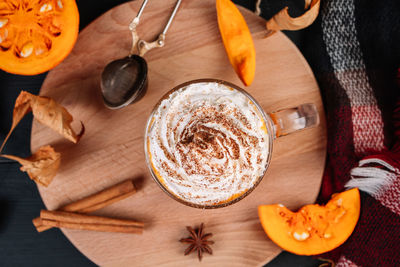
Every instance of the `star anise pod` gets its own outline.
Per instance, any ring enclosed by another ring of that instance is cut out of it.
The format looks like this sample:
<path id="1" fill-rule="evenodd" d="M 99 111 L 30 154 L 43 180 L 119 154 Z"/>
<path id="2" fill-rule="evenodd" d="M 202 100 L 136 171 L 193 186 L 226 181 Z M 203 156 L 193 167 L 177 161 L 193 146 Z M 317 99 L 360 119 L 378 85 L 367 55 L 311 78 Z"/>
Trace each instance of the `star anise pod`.
<path id="1" fill-rule="evenodd" d="M 184 253 L 184 255 L 188 255 L 192 252 L 197 250 L 199 261 L 201 261 L 203 256 L 203 253 L 206 252 L 212 255 L 212 250 L 210 246 L 208 245 L 214 244 L 214 241 L 208 240 L 208 239 L 212 237 L 212 233 L 204 233 L 204 225 L 202 222 L 200 226 L 198 229 L 194 230 L 192 227 L 188 226 L 186 227 L 189 232 L 191 236 L 187 238 L 184 238 L 180 239 L 180 242 L 190 244 L 187 248 Z"/>

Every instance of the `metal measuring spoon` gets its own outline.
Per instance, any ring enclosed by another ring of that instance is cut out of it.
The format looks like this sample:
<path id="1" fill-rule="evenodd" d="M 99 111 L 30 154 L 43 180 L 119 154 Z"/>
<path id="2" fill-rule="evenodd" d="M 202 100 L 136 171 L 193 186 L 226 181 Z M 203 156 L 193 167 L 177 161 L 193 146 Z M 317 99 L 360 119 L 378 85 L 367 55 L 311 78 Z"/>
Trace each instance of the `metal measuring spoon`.
<path id="1" fill-rule="evenodd" d="M 138 13 L 129 26 L 132 33 L 132 48 L 129 55 L 127 57 L 110 62 L 104 69 L 101 76 L 101 90 L 104 102 L 107 107 L 111 109 L 119 109 L 139 100 L 145 93 L 147 89 L 148 73 L 147 63 L 143 57 L 145 53 L 154 48 L 159 47 L 163 47 L 165 43 L 165 36 L 178 9 L 182 0 L 178 0 L 170 17 L 163 31 L 155 41 L 149 43 L 140 39 L 136 31 L 136 27 L 139 23 L 139 19 L 148 0 L 144 0 L 140 8 Z M 139 55 L 134 55 L 136 49 Z"/>

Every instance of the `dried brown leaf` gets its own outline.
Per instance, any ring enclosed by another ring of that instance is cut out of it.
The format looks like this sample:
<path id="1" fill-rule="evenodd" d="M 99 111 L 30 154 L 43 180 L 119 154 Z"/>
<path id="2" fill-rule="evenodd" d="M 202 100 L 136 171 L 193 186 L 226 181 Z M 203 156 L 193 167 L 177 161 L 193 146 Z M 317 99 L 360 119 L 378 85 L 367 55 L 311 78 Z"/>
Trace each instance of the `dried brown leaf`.
<path id="1" fill-rule="evenodd" d="M 310 6 L 312 2 L 312 0 L 305 0 L 305 5 L 304 9 L 308 9 Z"/>
<path id="2" fill-rule="evenodd" d="M 0 152 L 1 152 L 5 144 L 10 136 L 12 132 L 25 115 L 31 111 L 30 105 L 28 104 L 30 101 L 29 99 L 25 97 L 21 97 L 22 94 L 26 92 L 22 91 L 16 101 L 13 112 L 13 119 L 11 128 L 9 132 L 3 142 L 0 148 Z"/>
<path id="3" fill-rule="evenodd" d="M 71 126 L 73 119 L 70 113 L 63 107 L 50 98 L 41 96 L 36 96 L 22 90 L 15 103 L 13 114 L 13 120 L 11 128 L 0 149 L 0 153 L 12 132 L 24 116 L 31 111 L 35 119 L 64 136 L 67 139 L 75 143 L 77 143 L 84 133 L 84 126 L 82 122 L 82 131 L 78 134 L 75 133 Z"/>
<path id="4" fill-rule="evenodd" d="M 37 183 L 46 187 L 50 184 L 57 172 L 60 165 L 61 157 L 60 153 L 56 152 L 51 146 L 43 146 L 36 152 L 31 156 L 27 158 L 21 158 L 16 156 L 10 155 L 0 155 L 3 157 L 13 160 L 18 161 L 22 165 L 20 170 L 28 173 L 29 177 Z"/>
<path id="5" fill-rule="evenodd" d="M 305 0 L 305 9 L 308 9 L 303 15 L 295 18 L 291 17 L 288 12 L 288 7 L 284 8 L 276 14 L 266 23 L 266 28 L 271 32 L 267 35 L 270 35 L 277 31 L 282 30 L 291 30 L 293 31 L 302 29 L 307 27 L 313 23 L 317 17 L 319 12 L 320 4 L 320 0 Z"/>

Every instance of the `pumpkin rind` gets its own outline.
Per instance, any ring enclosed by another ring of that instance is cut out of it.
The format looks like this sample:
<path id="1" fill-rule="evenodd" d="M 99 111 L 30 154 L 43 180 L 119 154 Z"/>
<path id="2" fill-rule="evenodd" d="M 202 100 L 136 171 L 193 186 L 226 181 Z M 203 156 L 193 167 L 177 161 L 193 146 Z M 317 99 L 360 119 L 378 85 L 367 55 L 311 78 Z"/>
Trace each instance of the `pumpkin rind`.
<path id="1" fill-rule="evenodd" d="M 346 241 L 353 231 L 357 223 L 360 212 L 360 197 L 358 189 L 356 188 L 335 195 L 325 206 L 316 205 L 307 205 L 303 207 L 297 212 L 293 212 L 282 205 L 267 205 L 259 206 L 258 211 L 260 220 L 265 231 L 271 240 L 283 249 L 299 255 L 314 255 L 323 253 L 331 250 L 339 246 Z"/>
<path id="2" fill-rule="evenodd" d="M 34 75 L 45 72 L 53 68 L 57 65 L 70 53 L 77 39 L 79 28 L 79 13 L 76 4 L 74 0 L 3 0 L 0 4 L 0 69 L 11 73 L 25 75 Z"/>

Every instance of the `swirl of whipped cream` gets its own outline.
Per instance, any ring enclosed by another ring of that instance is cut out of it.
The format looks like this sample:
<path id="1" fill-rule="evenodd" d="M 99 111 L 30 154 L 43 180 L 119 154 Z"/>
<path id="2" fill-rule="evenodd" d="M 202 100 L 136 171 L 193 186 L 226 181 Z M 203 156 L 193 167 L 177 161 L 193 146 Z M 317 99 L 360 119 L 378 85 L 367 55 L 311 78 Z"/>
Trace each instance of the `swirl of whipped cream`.
<path id="1" fill-rule="evenodd" d="M 154 172 L 161 183 L 173 194 L 179 198 L 191 203 L 203 205 L 214 205 L 227 202 L 238 197 L 254 186 L 265 170 L 269 151 L 269 138 L 264 120 L 254 103 L 242 93 L 225 85 L 215 82 L 200 82 L 188 85 L 173 92 L 161 102 L 153 116 L 148 133 L 147 146 L 150 161 Z"/>

